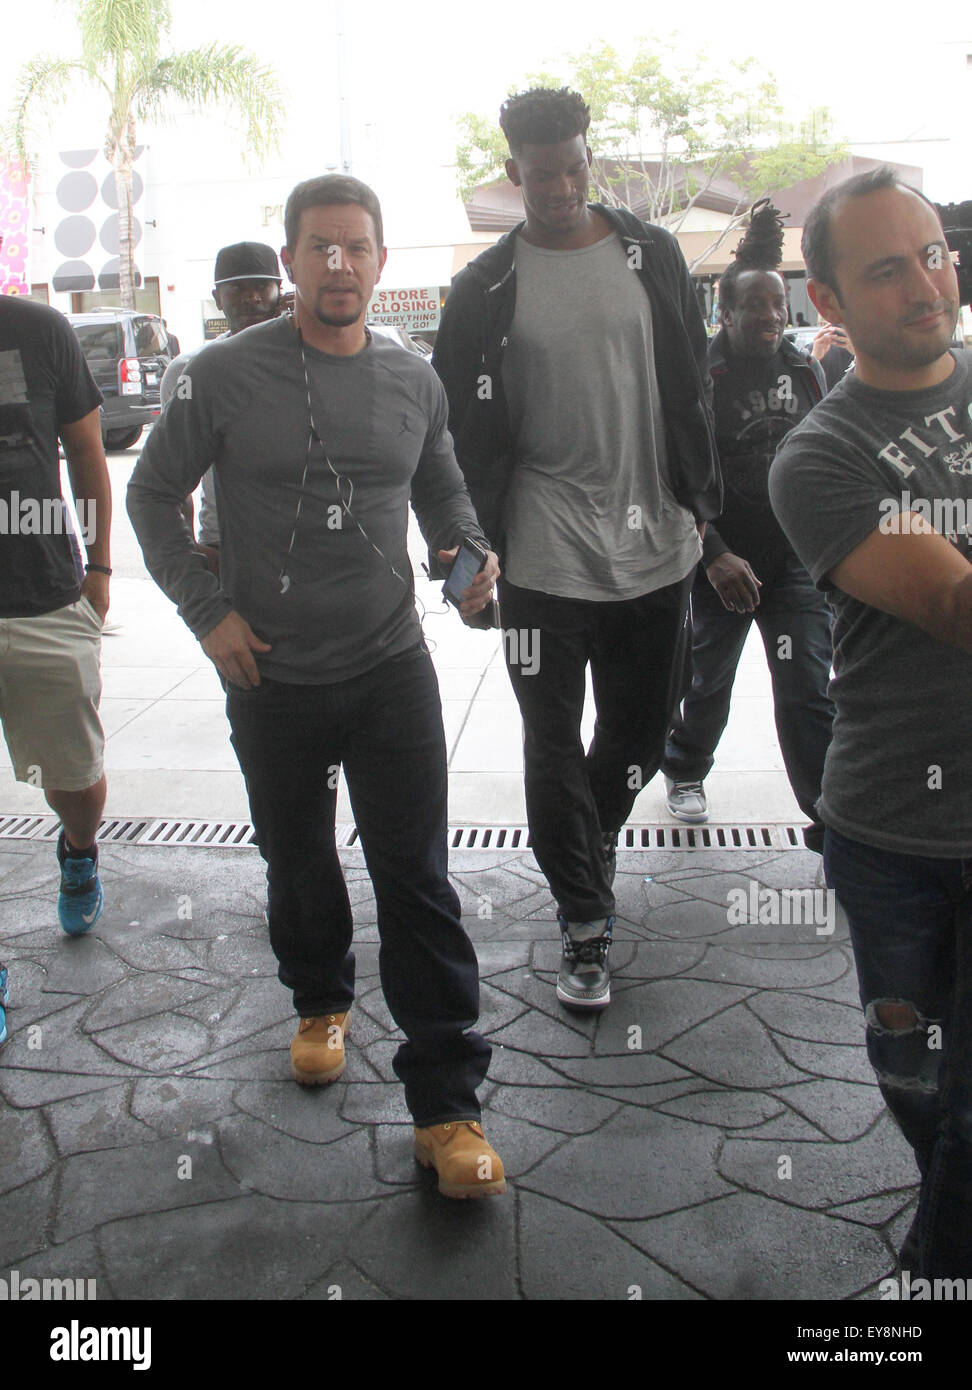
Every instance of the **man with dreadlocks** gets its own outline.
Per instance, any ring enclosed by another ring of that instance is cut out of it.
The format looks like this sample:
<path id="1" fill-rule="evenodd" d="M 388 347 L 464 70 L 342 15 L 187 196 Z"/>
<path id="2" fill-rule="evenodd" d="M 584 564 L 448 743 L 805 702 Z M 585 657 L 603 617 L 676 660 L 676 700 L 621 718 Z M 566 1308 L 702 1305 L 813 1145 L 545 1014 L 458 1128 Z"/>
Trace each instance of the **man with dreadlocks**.
<path id="1" fill-rule="evenodd" d="M 708 818 L 704 784 L 729 715 L 731 693 L 738 662 L 753 620 L 760 629 L 772 675 L 776 726 L 789 781 L 800 807 L 812 822 L 803 833 L 808 847 L 821 850 L 823 832 L 815 811 L 834 712 L 827 692 L 832 656 L 830 620 L 826 603 L 795 554 L 772 511 L 768 491 L 768 473 L 781 439 L 826 393 L 825 377 L 818 363 L 782 338 L 787 321 L 787 290 L 778 270 L 782 257 L 783 229 L 778 211 L 764 199 L 753 208 L 748 229 L 719 285 L 721 328 L 709 348 L 709 363 L 715 390 L 716 434 L 725 487 L 725 507 L 717 523 L 706 528 L 702 562 L 693 592 L 693 679 L 681 713 L 670 733 L 663 764 L 671 813 L 682 820 L 698 824 Z"/>
<path id="2" fill-rule="evenodd" d="M 721 489 L 711 424 L 704 324 L 688 270 L 674 237 L 620 209 L 587 202 L 591 153 L 585 141 L 591 114 L 581 95 L 537 88 L 508 99 L 499 116 L 511 150 L 506 173 L 523 194 L 526 219 L 457 276 L 446 304 L 432 360 L 445 384 L 456 453 L 479 517 L 502 552 L 505 576 L 499 591 L 508 669 L 524 722 L 525 792 L 534 852 L 557 901 L 563 951 L 556 995 L 568 1007 L 600 1010 L 610 999 L 607 959 L 616 909 L 612 888 L 616 837 L 638 793 L 659 767 L 671 714 L 681 693 L 687 650 L 687 604 L 705 521 L 721 511 Z M 586 753 L 579 734 L 589 662 L 598 716 L 593 741 Z"/>

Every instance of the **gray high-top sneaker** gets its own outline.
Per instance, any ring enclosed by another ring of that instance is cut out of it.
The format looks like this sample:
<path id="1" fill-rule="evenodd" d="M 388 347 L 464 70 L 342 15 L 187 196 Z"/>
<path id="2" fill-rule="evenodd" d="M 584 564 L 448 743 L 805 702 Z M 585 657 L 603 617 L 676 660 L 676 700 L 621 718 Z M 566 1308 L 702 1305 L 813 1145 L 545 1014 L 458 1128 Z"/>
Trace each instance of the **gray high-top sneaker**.
<path id="1" fill-rule="evenodd" d="M 707 821 L 708 817 L 706 797 L 702 782 L 674 781 L 666 777 L 667 799 L 668 810 L 675 817 L 687 823 L 701 824 Z"/>
<path id="2" fill-rule="evenodd" d="M 563 950 L 557 985 L 557 998 L 566 1005 L 578 1009 L 602 1009 L 610 1003 L 610 975 L 607 959 L 615 919 L 614 915 L 598 921 L 579 923 L 568 923 L 562 914 L 557 915 L 561 930 Z"/>

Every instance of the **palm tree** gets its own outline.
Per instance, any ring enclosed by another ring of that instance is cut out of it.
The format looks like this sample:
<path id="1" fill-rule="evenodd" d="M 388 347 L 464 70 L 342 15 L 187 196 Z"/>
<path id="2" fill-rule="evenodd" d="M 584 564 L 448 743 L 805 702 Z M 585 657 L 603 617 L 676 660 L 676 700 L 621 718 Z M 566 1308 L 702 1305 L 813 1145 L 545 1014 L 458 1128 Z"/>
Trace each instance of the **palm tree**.
<path id="1" fill-rule="evenodd" d="M 79 56 L 72 59 L 33 58 L 22 68 L 12 114 L 14 142 L 19 156 L 26 160 L 29 119 L 36 107 L 64 102 L 72 84 L 81 78 L 103 89 L 110 109 L 103 152 L 113 166 L 119 218 L 119 285 L 122 307 L 134 309 L 132 171 L 136 150 L 136 121 L 162 117 L 167 102 L 173 98 L 199 105 L 222 103 L 234 107 L 244 118 L 248 150 L 260 159 L 277 146 L 283 105 L 276 75 L 243 47 L 212 44 L 178 53 L 162 54 L 162 41 L 172 27 L 169 0 L 74 0 L 81 43 Z"/>

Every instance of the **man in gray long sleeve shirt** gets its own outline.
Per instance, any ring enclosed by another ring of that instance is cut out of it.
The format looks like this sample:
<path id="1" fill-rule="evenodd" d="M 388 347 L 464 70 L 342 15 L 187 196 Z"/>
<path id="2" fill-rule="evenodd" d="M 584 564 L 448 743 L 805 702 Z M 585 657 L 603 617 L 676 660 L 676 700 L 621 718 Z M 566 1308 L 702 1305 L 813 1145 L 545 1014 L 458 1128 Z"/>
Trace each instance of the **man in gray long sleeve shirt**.
<path id="1" fill-rule="evenodd" d="M 379 203 L 370 189 L 352 178 L 334 176 L 299 184 L 288 199 L 283 260 L 296 290 L 296 315 L 257 326 L 209 348 L 188 366 L 184 384 L 157 424 L 129 483 L 129 509 L 150 572 L 176 605 L 227 684 L 227 713 L 268 878 L 270 940 L 302 1021 L 291 1046 L 291 1072 L 301 1084 L 326 1084 L 341 1076 L 354 984 L 351 911 L 333 835 L 338 769 L 342 763 L 378 904 L 382 983 L 391 1013 L 407 1037 L 393 1062 L 414 1120 L 416 1158 L 437 1169 L 444 1196 L 476 1197 L 504 1191 L 503 1165 L 482 1134 L 476 1090 L 487 1070 L 490 1047 L 472 1028 L 478 1014 L 478 968 L 447 873 L 447 774 L 438 687 L 415 610 L 405 531 L 410 498 L 428 543 L 443 559 L 465 534 L 485 542 L 453 454 L 444 392 L 432 370 L 417 357 L 366 331 L 363 316 L 385 258 Z M 212 575 L 181 522 L 178 508 L 212 461 L 220 525 L 221 575 Z M 464 597 L 461 613 L 469 619 L 489 603 L 499 567 L 493 554 Z"/>

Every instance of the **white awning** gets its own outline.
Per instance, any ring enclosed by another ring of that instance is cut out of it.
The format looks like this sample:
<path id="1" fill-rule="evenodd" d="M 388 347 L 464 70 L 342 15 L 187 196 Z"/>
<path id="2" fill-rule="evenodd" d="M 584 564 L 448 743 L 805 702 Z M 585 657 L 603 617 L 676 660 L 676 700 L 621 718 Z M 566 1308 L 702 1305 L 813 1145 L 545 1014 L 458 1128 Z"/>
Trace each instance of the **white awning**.
<path id="1" fill-rule="evenodd" d="M 391 248 L 379 284 L 382 289 L 399 288 L 403 289 L 424 286 L 445 286 L 450 283 L 453 273 L 453 244 L 433 247 Z"/>
<path id="2" fill-rule="evenodd" d="M 435 285 L 442 287 L 448 286 L 457 272 L 499 238 L 498 234 L 476 237 L 468 242 L 409 248 L 390 248 L 380 283 L 382 288 L 401 289 Z"/>

